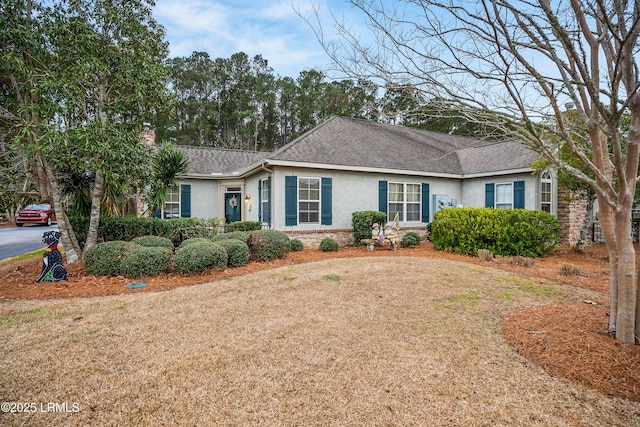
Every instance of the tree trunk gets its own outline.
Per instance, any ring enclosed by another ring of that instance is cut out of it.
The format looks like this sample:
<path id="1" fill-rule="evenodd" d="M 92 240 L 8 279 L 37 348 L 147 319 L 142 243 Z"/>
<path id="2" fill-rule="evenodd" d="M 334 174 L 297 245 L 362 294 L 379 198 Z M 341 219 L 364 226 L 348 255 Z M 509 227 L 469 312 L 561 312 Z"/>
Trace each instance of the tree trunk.
<path id="1" fill-rule="evenodd" d="M 604 199 L 598 196 L 598 218 L 609 256 L 610 280 L 610 288 L 609 333 L 616 333 L 616 327 L 618 307 L 618 282 L 617 277 L 619 257 L 617 251 L 615 228 L 615 224 L 612 211 Z"/>
<path id="2" fill-rule="evenodd" d="M 48 181 L 48 186 L 52 191 L 53 205 L 56 213 L 56 217 L 58 224 L 58 228 L 61 234 L 61 240 L 64 248 L 67 261 L 68 264 L 73 264 L 79 261 L 80 248 L 74 231 L 70 225 L 66 214 L 63 208 L 62 198 L 59 192 L 54 173 L 48 165 L 41 158 L 41 163 Z"/>
<path id="3" fill-rule="evenodd" d="M 104 176 L 102 170 L 98 168 L 95 173 L 95 179 L 92 192 L 92 198 L 89 229 L 84 249 L 85 254 L 88 249 L 97 244 L 97 238 L 100 219 L 100 214 L 101 204 L 104 192 Z"/>
<path id="4" fill-rule="evenodd" d="M 631 235 L 631 209 L 626 209 L 616 213 L 616 239 L 618 255 L 618 277 L 616 339 L 628 344 L 635 344 L 636 301 L 638 284 L 636 275 L 637 273 L 635 251 Z"/>
<path id="5" fill-rule="evenodd" d="M 50 181 L 48 177 L 44 163 L 44 159 L 42 157 L 42 152 L 38 149 L 35 153 L 33 160 L 33 164 L 36 174 L 39 188 L 40 200 L 41 202 L 52 203 L 52 195 L 53 191 L 50 185 Z"/>

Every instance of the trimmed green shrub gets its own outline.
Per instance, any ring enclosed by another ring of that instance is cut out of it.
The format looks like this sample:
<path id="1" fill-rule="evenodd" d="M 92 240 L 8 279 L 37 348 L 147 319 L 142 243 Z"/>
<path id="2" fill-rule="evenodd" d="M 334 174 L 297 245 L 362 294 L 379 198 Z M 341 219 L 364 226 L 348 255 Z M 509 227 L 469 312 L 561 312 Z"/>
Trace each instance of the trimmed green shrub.
<path id="1" fill-rule="evenodd" d="M 217 242 L 222 240 L 233 239 L 239 240 L 243 242 L 247 243 L 251 232 L 245 231 L 234 231 L 232 232 L 228 232 L 216 235 L 210 240 Z"/>
<path id="2" fill-rule="evenodd" d="M 296 239 L 291 239 L 290 242 L 290 247 L 291 251 L 303 251 L 304 247 L 304 245 L 300 240 Z"/>
<path id="3" fill-rule="evenodd" d="M 226 250 L 219 244 L 210 241 L 208 242 L 198 242 L 187 245 L 178 249 L 174 258 L 174 268 L 178 273 L 186 275 L 201 274 L 207 270 L 212 268 L 222 270 L 226 269 L 228 258 Z"/>
<path id="4" fill-rule="evenodd" d="M 208 242 L 212 242 L 212 239 L 209 239 L 201 237 L 197 237 L 188 239 L 182 241 L 179 247 L 180 248 L 184 247 L 191 244 L 197 243 Z"/>
<path id="5" fill-rule="evenodd" d="M 321 242 L 319 246 L 319 250 L 323 252 L 337 252 L 339 248 L 339 246 L 338 242 L 331 238 L 326 238 L 321 241 Z"/>
<path id="6" fill-rule="evenodd" d="M 262 222 L 258 221 L 238 221 L 232 223 L 233 231 L 257 231 L 262 229 Z"/>
<path id="7" fill-rule="evenodd" d="M 361 240 L 364 239 L 371 239 L 372 235 L 372 227 L 375 222 L 383 226 L 387 221 L 387 214 L 383 212 L 373 211 L 360 211 L 358 212 L 353 212 L 352 217 L 352 221 L 354 244 L 358 246 L 362 245 Z"/>
<path id="8" fill-rule="evenodd" d="M 437 211 L 431 226 L 431 239 L 435 248 L 474 256 L 479 249 L 486 249 L 497 255 L 504 256 L 540 257 L 557 246 L 560 232 L 559 220 L 551 214 L 541 211 L 480 208 L 454 208 Z"/>
<path id="9" fill-rule="evenodd" d="M 122 241 L 111 241 L 97 244 L 86 251 L 83 258 L 86 272 L 92 275 L 103 276 L 117 276 L 121 274 L 121 260 L 126 254 L 141 247 L 134 243 Z"/>
<path id="10" fill-rule="evenodd" d="M 169 239 L 165 237 L 148 235 L 139 237 L 133 239 L 132 242 L 145 247 L 162 247 L 167 248 L 173 251 L 174 247 L 173 242 Z"/>
<path id="11" fill-rule="evenodd" d="M 249 258 L 249 248 L 247 244 L 239 240 L 235 239 L 227 239 L 216 242 L 220 245 L 225 248 L 228 255 L 228 266 L 240 266 L 246 264 Z"/>
<path id="12" fill-rule="evenodd" d="M 98 231 L 98 240 L 103 241 L 130 241 L 138 237 L 150 235 L 170 238 L 177 246 L 185 239 L 196 237 L 210 237 L 215 235 L 217 228 L 223 224 L 223 219 L 217 218 L 206 219 L 198 218 L 178 218 L 167 220 L 162 220 L 158 218 L 136 217 L 131 216 L 123 217 L 115 217 L 101 216 Z M 81 246 L 85 244 L 89 225 L 89 218 L 74 217 L 69 219 Z"/>
<path id="13" fill-rule="evenodd" d="M 401 242 L 401 246 L 405 248 L 412 247 L 416 246 L 416 245 L 420 244 L 421 240 L 420 236 L 417 233 L 413 232 L 407 232 L 402 238 Z"/>
<path id="14" fill-rule="evenodd" d="M 250 250 L 250 258 L 256 260 L 261 260 L 266 261 L 277 258 L 284 258 L 288 253 L 290 249 L 290 239 L 284 232 L 272 230 L 251 231 L 247 242 Z"/>
<path id="15" fill-rule="evenodd" d="M 157 276 L 167 271 L 171 264 L 171 258 L 173 254 L 173 250 L 166 247 L 157 246 L 153 247 L 146 246 L 141 246 L 125 254 L 121 260 L 121 274 L 130 278 L 136 278 L 148 276 Z"/>

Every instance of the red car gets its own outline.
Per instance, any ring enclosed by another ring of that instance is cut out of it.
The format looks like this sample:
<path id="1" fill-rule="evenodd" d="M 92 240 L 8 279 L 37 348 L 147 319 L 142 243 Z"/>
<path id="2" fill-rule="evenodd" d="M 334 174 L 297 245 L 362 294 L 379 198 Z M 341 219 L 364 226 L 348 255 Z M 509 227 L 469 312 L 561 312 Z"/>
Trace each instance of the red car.
<path id="1" fill-rule="evenodd" d="M 32 204 L 27 206 L 23 209 L 19 210 L 16 216 L 15 223 L 16 221 L 16 226 L 21 227 L 25 224 L 32 224 L 51 225 L 53 221 L 56 222 L 56 217 L 54 209 L 50 204 L 43 203 L 41 204 Z"/>

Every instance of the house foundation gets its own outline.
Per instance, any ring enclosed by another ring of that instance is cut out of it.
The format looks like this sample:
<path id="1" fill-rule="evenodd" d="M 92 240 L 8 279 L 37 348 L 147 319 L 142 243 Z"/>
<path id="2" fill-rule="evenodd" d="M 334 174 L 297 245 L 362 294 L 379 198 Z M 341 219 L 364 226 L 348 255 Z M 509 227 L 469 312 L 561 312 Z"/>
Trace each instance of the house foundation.
<path id="1" fill-rule="evenodd" d="M 321 230 L 291 231 L 284 231 L 291 239 L 296 239 L 301 241 L 306 249 L 318 249 L 321 241 L 326 238 L 331 238 L 337 241 L 340 247 L 350 246 L 354 246 L 353 229 L 337 229 L 335 230 Z M 398 238 L 400 241 L 407 232 L 412 231 L 416 233 L 424 240 L 426 237 L 426 227 L 421 227 L 419 228 L 403 228 L 398 231 Z"/>

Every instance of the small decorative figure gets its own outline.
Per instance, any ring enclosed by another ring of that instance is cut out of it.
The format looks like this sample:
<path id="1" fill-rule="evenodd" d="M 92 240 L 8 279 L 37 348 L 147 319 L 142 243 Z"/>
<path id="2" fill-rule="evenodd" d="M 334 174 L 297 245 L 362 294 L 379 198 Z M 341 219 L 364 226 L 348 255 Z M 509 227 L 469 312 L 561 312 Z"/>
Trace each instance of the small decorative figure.
<path id="1" fill-rule="evenodd" d="M 372 227 L 372 239 L 376 240 L 379 238 L 380 230 L 380 226 L 378 223 L 374 223 Z"/>
<path id="2" fill-rule="evenodd" d="M 396 250 L 398 242 L 398 232 L 399 228 L 396 223 L 390 222 L 385 224 L 384 229 L 384 235 L 385 241 L 391 243 L 391 250 Z"/>
<path id="3" fill-rule="evenodd" d="M 43 234 L 42 240 L 47 246 L 47 250 L 43 255 L 43 263 L 41 275 L 35 282 L 53 282 L 67 280 L 67 273 L 62 262 L 62 256 L 57 247 L 59 241 L 62 233 L 55 231 L 48 231 Z"/>

